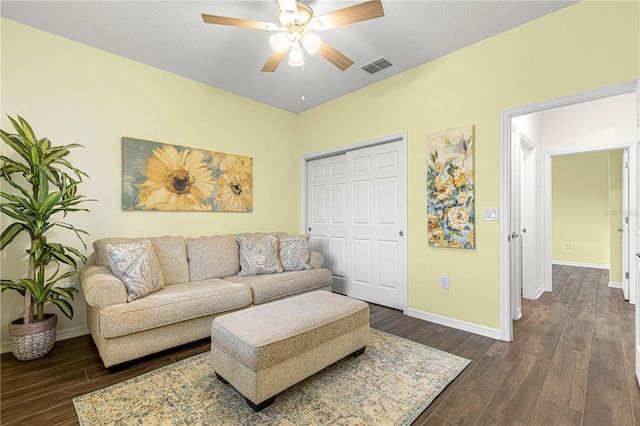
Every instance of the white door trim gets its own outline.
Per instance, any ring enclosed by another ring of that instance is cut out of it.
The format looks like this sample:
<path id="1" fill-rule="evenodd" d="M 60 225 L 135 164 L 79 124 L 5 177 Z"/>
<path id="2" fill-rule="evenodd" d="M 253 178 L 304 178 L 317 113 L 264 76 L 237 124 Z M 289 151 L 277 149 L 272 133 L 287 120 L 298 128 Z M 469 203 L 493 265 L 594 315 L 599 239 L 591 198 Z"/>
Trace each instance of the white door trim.
<path id="1" fill-rule="evenodd" d="M 508 238 L 510 231 L 510 223 L 509 214 L 512 204 L 510 187 L 511 153 L 511 139 L 512 117 L 599 99 L 620 94 L 636 92 L 637 80 L 627 82 L 536 103 L 502 111 L 500 115 L 500 188 L 501 198 L 500 207 L 503 212 L 500 227 L 500 323 L 501 340 L 511 341 L 513 336 L 511 316 L 510 256 L 510 245 Z M 630 171 L 630 192 L 635 190 L 635 172 Z M 635 209 L 635 200 L 630 199 L 630 208 Z M 545 259 L 547 256 L 546 244 L 545 240 Z M 548 173 L 545 169 L 545 178 Z M 635 284 L 635 279 L 631 281 Z"/>
<path id="2" fill-rule="evenodd" d="M 405 165 L 405 172 L 408 177 L 407 162 L 407 154 L 408 150 L 407 141 L 407 133 L 405 132 L 363 142 L 348 145 L 332 149 L 301 155 L 300 166 L 300 233 L 304 234 L 308 232 L 308 210 L 307 205 L 308 201 L 307 180 L 307 163 L 312 160 L 345 153 L 347 152 L 392 142 L 400 142 L 403 146 L 404 158 L 399 158 L 400 162 Z M 407 298 L 408 296 L 408 250 L 407 246 L 408 236 L 408 229 L 407 229 L 402 240 L 407 257 L 404 273 L 403 280 L 405 287 L 404 292 L 403 313 L 406 313 L 408 304 Z M 408 184 L 407 186 L 407 194 L 404 195 L 408 203 Z M 408 216 L 404 218 L 408 228 Z M 405 207 L 406 214 L 408 215 L 408 208 Z"/>

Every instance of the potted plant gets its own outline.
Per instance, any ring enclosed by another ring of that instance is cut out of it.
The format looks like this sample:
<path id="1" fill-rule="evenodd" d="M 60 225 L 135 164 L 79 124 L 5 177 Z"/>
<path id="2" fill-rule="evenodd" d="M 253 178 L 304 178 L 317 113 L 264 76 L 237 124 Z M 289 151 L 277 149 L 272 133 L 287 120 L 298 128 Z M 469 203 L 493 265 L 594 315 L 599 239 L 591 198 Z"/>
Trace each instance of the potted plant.
<path id="1" fill-rule="evenodd" d="M 89 211 L 77 206 L 88 199 L 77 194 L 77 187 L 85 173 L 74 167 L 66 158 L 72 148 L 82 146 L 77 144 L 54 147 L 47 138 L 37 139 L 30 125 L 19 115 L 17 120 L 9 118 L 16 132 L 11 134 L 0 129 L 1 138 L 15 155 L 0 157 L 1 162 L 0 177 L 12 188 L 10 192 L 0 191 L 0 211 L 13 220 L 0 235 L 0 249 L 2 250 L 16 240 L 17 235 L 26 234 L 30 237 L 27 249 L 28 264 L 26 277 L 16 281 L 5 279 L 0 280 L 1 291 L 14 290 L 24 296 L 24 316 L 8 325 L 13 354 L 20 360 L 30 360 L 46 355 L 54 345 L 56 333 L 57 315 L 44 313 L 44 303 L 50 303 L 58 307 L 63 314 L 71 319 L 74 315 L 70 301 L 74 298 L 75 287 L 63 288 L 56 286 L 57 283 L 76 274 L 77 260 L 86 263 L 86 257 L 75 248 L 51 241 L 47 237 L 53 231 L 61 229 L 74 232 L 86 250 L 82 235 L 87 233 L 62 220 L 70 212 Z M 63 273 L 60 268 L 62 264 L 70 266 L 72 270 Z"/>

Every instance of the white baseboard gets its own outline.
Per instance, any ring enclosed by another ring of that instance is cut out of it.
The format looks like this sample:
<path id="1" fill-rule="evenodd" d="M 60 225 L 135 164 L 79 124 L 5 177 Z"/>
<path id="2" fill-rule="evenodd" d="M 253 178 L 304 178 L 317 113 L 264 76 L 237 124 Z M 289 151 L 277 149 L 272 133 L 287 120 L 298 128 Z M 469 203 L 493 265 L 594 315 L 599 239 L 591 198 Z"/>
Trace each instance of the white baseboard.
<path id="1" fill-rule="evenodd" d="M 609 269 L 609 265 L 603 264 L 594 264 L 577 262 L 552 260 L 552 265 L 572 266 L 579 267 L 584 267 L 600 269 Z"/>
<path id="2" fill-rule="evenodd" d="M 413 317 L 441 325 L 480 335 L 494 339 L 499 340 L 501 339 L 501 332 L 500 330 L 451 318 L 409 308 L 406 312 L 407 315 Z"/>
<path id="3" fill-rule="evenodd" d="M 618 289 L 622 289 L 623 284 L 620 282 L 611 282 L 611 280 L 608 284 L 608 287 Z"/>
<path id="4" fill-rule="evenodd" d="M 541 286 L 537 288 L 532 298 L 522 295 L 522 299 L 523 298 L 530 300 L 536 300 L 544 293 L 545 289 L 543 286 Z"/>
<path id="5" fill-rule="evenodd" d="M 56 341 L 59 341 L 81 336 L 85 335 L 90 333 L 87 326 L 79 326 L 81 327 L 70 328 L 72 329 L 61 330 L 57 331 L 56 336 Z M 11 341 L 5 341 L 0 344 L 0 353 L 4 354 L 5 353 L 11 352 Z"/>

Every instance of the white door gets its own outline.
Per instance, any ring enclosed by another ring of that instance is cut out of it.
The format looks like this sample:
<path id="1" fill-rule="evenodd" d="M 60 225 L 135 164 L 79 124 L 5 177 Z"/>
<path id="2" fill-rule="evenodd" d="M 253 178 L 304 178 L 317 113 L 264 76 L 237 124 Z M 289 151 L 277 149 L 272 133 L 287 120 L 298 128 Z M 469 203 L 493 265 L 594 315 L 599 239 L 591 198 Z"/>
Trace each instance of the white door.
<path id="1" fill-rule="evenodd" d="M 511 229 L 508 237 L 510 244 L 511 268 L 510 267 L 511 295 L 511 320 L 517 320 L 521 318 L 522 276 L 522 271 L 521 267 L 522 263 L 521 230 L 521 151 L 520 134 L 516 129 L 512 128 L 511 133 L 511 193 L 512 207 L 510 210 L 510 221 Z"/>
<path id="2" fill-rule="evenodd" d="M 309 161 L 307 165 L 308 175 L 308 228 L 312 248 L 325 255 L 325 266 L 331 270 L 333 275 L 333 291 L 366 301 L 403 310 L 406 308 L 406 275 L 407 255 L 406 232 L 406 156 L 404 143 L 399 141 L 386 143 L 350 151 L 344 154 Z"/>
<path id="3" fill-rule="evenodd" d="M 521 157 L 521 168 L 520 172 L 521 180 L 520 184 L 521 208 L 521 245 L 522 249 L 521 256 L 522 297 L 530 299 L 536 299 L 539 295 L 539 287 L 537 277 L 537 260 L 536 197 L 537 167 L 535 145 L 525 138 L 524 136 L 520 135 Z"/>
<path id="4" fill-rule="evenodd" d="M 308 162 L 307 168 L 308 178 L 308 229 L 310 236 L 310 245 L 312 250 L 322 253 L 324 257 L 324 266 L 332 272 L 333 278 L 333 290 L 343 294 L 346 271 L 345 265 L 346 259 L 346 154 L 341 154 Z"/>
<path id="5" fill-rule="evenodd" d="M 404 310 L 406 306 L 406 196 L 406 168 L 402 163 L 404 145 L 400 142 L 394 142 L 347 152 L 347 252 L 351 256 L 347 263 L 347 276 L 345 294 L 365 301 Z"/>
<path id="6" fill-rule="evenodd" d="M 629 190 L 628 186 L 629 176 L 629 150 L 625 148 L 622 158 L 622 219 L 622 284 L 623 296 L 625 300 L 629 300 L 629 271 L 629 258 L 630 256 L 629 247 Z"/>

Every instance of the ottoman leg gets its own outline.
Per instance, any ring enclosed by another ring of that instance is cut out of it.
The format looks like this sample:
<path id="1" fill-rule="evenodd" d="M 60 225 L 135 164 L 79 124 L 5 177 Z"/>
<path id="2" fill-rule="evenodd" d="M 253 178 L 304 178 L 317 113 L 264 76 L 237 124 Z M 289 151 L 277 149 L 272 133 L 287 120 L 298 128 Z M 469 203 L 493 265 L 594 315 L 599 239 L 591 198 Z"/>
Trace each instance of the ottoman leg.
<path id="1" fill-rule="evenodd" d="M 255 412 L 259 412 L 265 408 L 271 405 L 275 400 L 275 396 L 272 397 L 258 404 L 256 404 L 251 401 L 247 398 L 245 396 L 245 399 L 247 403 Z"/>
<path id="2" fill-rule="evenodd" d="M 365 352 L 366 346 L 354 351 L 350 356 L 357 357 L 361 355 Z"/>
<path id="3" fill-rule="evenodd" d="M 226 385 L 230 383 L 226 380 L 216 372 L 215 375 L 216 373 L 216 378 L 221 382 Z"/>

